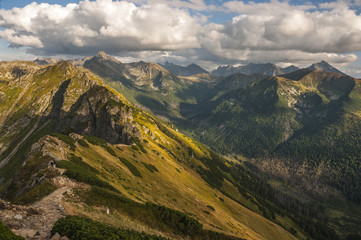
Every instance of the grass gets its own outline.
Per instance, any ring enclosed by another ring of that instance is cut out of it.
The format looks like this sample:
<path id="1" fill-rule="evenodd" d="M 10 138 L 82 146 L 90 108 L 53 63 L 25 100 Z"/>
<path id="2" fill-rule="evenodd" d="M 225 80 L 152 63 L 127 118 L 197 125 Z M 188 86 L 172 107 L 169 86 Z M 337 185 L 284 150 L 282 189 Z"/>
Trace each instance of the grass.
<path id="1" fill-rule="evenodd" d="M 15 204 L 19 204 L 26 205 L 31 204 L 37 201 L 50 194 L 58 188 L 55 186 L 50 182 L 46 180 L 42 183 L 29 191 L 23 194 L 14 201 Z"/>
<path id="2" fill-rule="evenodd" d="M 118 157 L 112 157 L 104 147 L 95 145 L 88 148 L 79 146 L 75 153 L 79 156 L 82 156 L 86 162 L 100 171 L 100 174 L 105 181 L 111 182 L 121 193 L 129 199 L 137 201 L 145 202 L 149 201 L 194 214 L 202 223 L 206 223 L 207 228 L 215 229 L 208 224 L 211 222 L 216 226 L 228 232 L 231 226 L 224 222 L 224 218 L 218 218 L 219 214 L 228 216 L 233 226 L 245 226 L 240 217 L 245 214 L 237 206 L 232 203 L 232 207 L 224 207 L 230 204 L 228 198 L 221 194 L 214 194 L 217 190 L 209 188 L 204 182 L 197 177 L 190 176 L 188 168 L 183 165 L 172 155 L 167 151 L 163 151 L 154 140 L 148 139 L 148 143 L 145 147 L 148 153 L 147 155 L 132 151 L 131 147 L 122 147 L 122 152 L 118 148 L 112 148 Z M 178 141 L 165 136 L 159 131 L 159 137 L 167 141 L 167 148 L 175 150 L 174 154 L 178 155 L 182 151 L 188 152 L 188 148 L 176 148 Z M 123 167 L 124 163 L 119 160 L 119 158 L 125 159 L 141 172 L 142 179 L 136 177 L 128 168 Z M 265 240 L 272 235 L 273 229 L 283 232 L 278 226 L 269 230 L 265 230 L 269 228 L 258 227 L 257 234 L 261 233 Z M 106 222 L 119 227 L 131 227 L 124 222 L 127 218 L 121 223 L 108 219 L 108 215 L 103 217 L 94 217 L 94 219 L 101 219 Z M 94 204 L 94 207 L 99 206 L 105 206 L 122 214 L 125 212 L 117 209 L 110 203 L 104 203 L 102 204 Z M 151 172 L 144 163 L 152 165 L 160 172 Z M 203 202 L 196 207 L 193 203 L 195 195 Z M 249 217 L 260 226 L 264 225 L 253 217 Z M 278 239 L 286 238 L 291 239 L 286 233 Z M 204 147 L 199 146 L 200 151 L 207 151 Z M 216 212 L 212 211 L 207 205 L 214 207 Z M 129 217 L 133 221 L 137 221 L 137 218 Z M 160 152 L 164 158 L 158 158 Z M 95 194 L 91 194 L 91 199 L 94 199 Z M 86 216 L 92 217 L 92 212 Z M 228 212 L 230 208 L 234 211 Z M 219 200 L 220 196 L 224 201 Z M 208 209 L 209 214 L 205 213 Z M 179 174 L 176 168 L 181 172 Z M 193 161 L 200 161 L 196 159 Z"/>
<path id="3" fill-rule="evenodd" d="M 185 214 L 172 209 L 150 203 L 144 204 L 136 202 L 122 195 L 105 190 L 97 187 L 93 187 L 90 192 L 87 192 L 82 196 L 87 204 L 99 206 L 100 205 L 109 207 L 113 209 L 116 209 L 148 225 L 153 228 L 168 232 L 176 231 L 177 233 L 189 235 L 198 232 L 203 226 L 196 220 L 189 217 Z"/>

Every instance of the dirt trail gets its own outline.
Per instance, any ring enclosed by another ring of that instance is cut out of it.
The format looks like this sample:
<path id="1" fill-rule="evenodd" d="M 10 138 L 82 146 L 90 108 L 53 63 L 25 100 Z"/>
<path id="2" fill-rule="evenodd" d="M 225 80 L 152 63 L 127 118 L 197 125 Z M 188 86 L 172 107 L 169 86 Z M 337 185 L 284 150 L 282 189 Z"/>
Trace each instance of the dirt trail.
<path id="1" fill-rule="evenodd" d="M 68 215 L 63 206 L 64 204 L 64 194 L 72 194 L 72 188 L 78 184 L 70 180 L 62 177 L 58 177 L 52 180 L 59 188 L 52 193 L 39 201 L 29 206 L 12 205 L 12 204 L 0 200 L 0 220 L 4 222 L 14 233 L 25 238 L 27 240 L 46 240 L 50 239 L 50 232 L 55 222 L 60 218 Z"/>

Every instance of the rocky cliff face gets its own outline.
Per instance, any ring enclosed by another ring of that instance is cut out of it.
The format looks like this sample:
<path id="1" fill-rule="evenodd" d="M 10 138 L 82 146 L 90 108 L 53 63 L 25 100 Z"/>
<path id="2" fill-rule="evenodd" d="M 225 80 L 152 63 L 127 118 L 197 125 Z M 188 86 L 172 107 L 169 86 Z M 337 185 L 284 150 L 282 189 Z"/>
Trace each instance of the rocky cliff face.
<path id="1" fill-rule="evenodd" d="M 71 62 L 63 61 L 54 65 L 42 67 L 32 62 L 0 62 L 0 98 L 5 101 L 0 101 L 0 166 L 6 165 L 21 146 L 34 134 L 44 127 L 45 123 L 54 122 L 55 128 L 50 131 L 67 131 L 100 137 L 112 143 L 131 143 L 134 137 L 141 138 L 140 132 L 132 122 L 132 109 L 125 103 L 123 97 L 113 94 L 106 88 L 100 85 L 104 85 L 99 78 L 84 68 L 74 66 Z"/>
<path id="2" fill-rule="evenodd" d="M 85 135 L 95 136 L 106 140 L 110 143 L 116 144 L 118 143 L 131 144 L 134 137 L 141 138 L 141 134 L 137 126 L 132 123 L 133 119 L 132 108 L 122 103 L 117 97 L 104 87 L 97 85 L 91 88 L 81 96 L 79 98 L 77 102 L 71 107 L 69 112 L 64 112 L 60 114 L 58 130 L 62 132 L 74 132 Z"/>

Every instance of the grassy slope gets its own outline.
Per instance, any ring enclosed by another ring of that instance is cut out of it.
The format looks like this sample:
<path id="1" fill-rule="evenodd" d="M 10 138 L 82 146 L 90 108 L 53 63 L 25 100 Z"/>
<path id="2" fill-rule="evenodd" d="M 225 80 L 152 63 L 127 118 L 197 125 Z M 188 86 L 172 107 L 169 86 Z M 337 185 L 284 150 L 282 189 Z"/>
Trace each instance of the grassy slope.
<path id="1" fill-rule="evenodd" d="M 256 239 L 260 238 L 267 239 L 291 239 L 292 235 L 262 217 L 239 205 L 208 185 L 192 170 L 185 165 L 176 160 L 164 150 L 158 146 L 158 143 L 148 138 L 148 144 L 142 143 L 147 154 L 136 151 L 129 146 L 124 146 L 112 147 L 116 155 L 116 157 L 109 153 L 104 147 L 91 145 L 90 148 L 78 146 L 75 154 L 82 156 L 84 160 L 98 170 L 103 180 L 108 181 L 122 193 L 126 196 L 134 200 L 139 200 L 143 202 L 150 201 L 186 212 L 191 214 L 197 218 L 204 224 L 206 228 L 218 231 L 221 229 L 226 232 L 233 232 L 237 235 L 251 239 Z M 138 177 L 131 173 L 127 167 L 119 161 L 119 157 L 125 158 L 135 166 L 140 172 L 142 177 Z M 164 145 L 168 142 L 169 148 L 175 145 L 174 141 L 161 133 L 157 131 Z M 159 172 L 151 172 L 145 167 L 143 163 L 151 164 L 157 168 Z M 216 211 L 212 211 L 208 206 L 212 206 Z M 160 153 L 161 157 L 152 150 L 155 150 Z M 220 200 L 221 197 L 224 201 Z"/>
<path id="2" fill-rule="evenodd" d="M 143 135 L 147 140 L 136 147 L 124 146 L 110 146 L 106 148 L 90 144 L 91 148 L 78 145 L 74 154 L 82 156 L 84 160 L 100 171 L 98 175 L 102 180 L 110 183 L 126 196 L 135 200 L 150 201 L 191 213 L 203 223 L 206 228 L 231 233 L 253 239 L 293 239 L 292 235 L 280 227 L 231 200 L 218 191 L 212 188 L 196 173 L 189 167 L 204 166 L 197 158 L 192 157 L 193 153 L 200 157 L 208 157 L 209 153 L 190 139 L 157 122 L 142 111 L 132 111 L 137 115 L 135 121 L 142 126 Z M 86 72 L 85 70 L 77 69 L 67 63 L 62 63 L 57 65 L 43 69 L 33 76 L 29 77 L 32 86 L 18 102 L 17 106 L 21 110 L 10 116 L 4 126 L 10 126 L 12 122 L 22 118 L 27 115 L 32 116 L 35 110 L 39 114 L 51 112 L 52 107 L 51 98 L 42 97 L 50 92 L 56 92 L 63 81 L 71 79 L 66 92 L 66 96 L 62 109 L 67 110 L 76 99 L 88 88 L 83 85 L 89 79 L 102 85 L 99 78 Z M 21 147 L 19 152 L 15 155 L 13 160 L 1 174 L 9 178 L 21 165 L 31 145 L 37 141 L 40 137 L 52 131 L 51 122 L 50 125 L 34 132 Z M 119 157 L 124 158 L 139 170 L 141 177 L 135 175 L 124 161 L 120 161 Z M 121 100 L 128 104 L 122 95 L 111 89 Z M 148 166 L 154 166 L 158 171 L 150 171 Z M 164 131 L 173 133 L 166 135 Z M 80 211 L 86 213 L 86 208 Z M 15 136 L 19 133 L 11 133 Z"/>

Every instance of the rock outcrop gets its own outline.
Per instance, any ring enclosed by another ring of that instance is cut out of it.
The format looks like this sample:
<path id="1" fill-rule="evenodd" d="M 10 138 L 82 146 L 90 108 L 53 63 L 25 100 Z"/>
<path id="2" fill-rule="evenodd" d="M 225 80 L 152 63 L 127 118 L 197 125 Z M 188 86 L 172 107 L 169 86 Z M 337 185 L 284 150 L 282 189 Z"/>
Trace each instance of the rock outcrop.
<path id="1" fill-rule="evenodd" d="M 58 130 L 62 132 L 73 132 L 84 135 L 88 135 L 98 137 L 104 139 L 110 143 L 115 144 L 121 143 L 126 144 L 131 144 L 134 137 L 142 138 L 141 134 L 138 128 L 133 122 L 133 115 L 131 107 L 124 104 L 112 93 L 104 87 L 96 85 L 79 97 L 78 101 L 71 107 L 69 112 L 62 113 L 59 120 Z"/>

